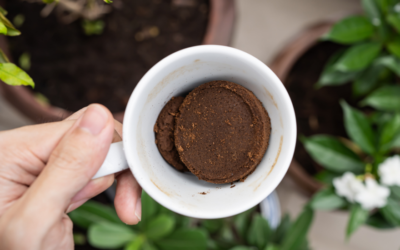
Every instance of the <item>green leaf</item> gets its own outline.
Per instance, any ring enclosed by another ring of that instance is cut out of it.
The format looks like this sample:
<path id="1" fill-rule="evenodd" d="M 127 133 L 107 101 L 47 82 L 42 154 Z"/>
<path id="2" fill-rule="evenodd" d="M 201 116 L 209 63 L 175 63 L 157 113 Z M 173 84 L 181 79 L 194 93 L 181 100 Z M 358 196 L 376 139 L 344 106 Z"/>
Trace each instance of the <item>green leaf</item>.
<path id="1" fill-rule="evenodd" d="M 371 23 L 376 27 L 377 27 L 379 34 L 383 41 L 386 41 L 389 36 L 390 31 L 386 23 L 384 19 L 383 21 L 383 16 L 381 11 L 378 6 L 376 0 L 361 0 L 363 7 L 369 18 Z"/>
<path id="2" fill-rule="evenodd" d="M 399 58 L 400 58 L 400 36 L 397 36 L 397 37 L 388 43 L 387 46 L 388 51 Z"/>
<path id="3" fill-rule="evenodd" d="M 21 32 L 15 28 L 11 22 L 0 12 L 0 22 L 6 26 L 7 28 L 7 36 L 17 36 L 21 34 Z"/>
<path id="4" fill-rule="evenodd" d="M 207 238 L 205 234 L 201 230 L 191 229 L 181 229 L 176 231 L 172 234 L 165 238 L 154 243 L 162 250 L 188 250 L 186 249 L 195 250 L 206 250 L 207 246 Z"/>
<path id="5" fill-rule="evenodd" d="M 279 250 L 280 248 L 278 246 L 274 245 L 269 245 L 263 250 Z"/>
<path id="6" fill-rule="evenodd" d="M 276 230 L 275 231 L 273 235 L 272 242 L 277 244 L 281 244 L 288 231 L 291 226 L 291 223 L 290 218 L 288 214 L 285 214 Z"/>
<path id="7" fill-rule="evenodd" d="M 364 40 L 372 35 L 374 31 L 374 27 L 367 18 L 360 16 L 354 16 L 352 17 L 346 18 L 340 21 L 333 26 L 331 30 L 327 34 L 323 36 L 323 39 L 330 40 L 339 43 L 345 44 L 349 44 L 357 42 Z"/>
<path id="8" fill-rule="evenodd" d="M 400 114 L 398 113 L 397 113 L 385 124 L 382 130 L 380 137 L 379 143 L 381 152 L 385 152 L 389 150 L 392 146 L 392 142 L 396 137 L 396 135 L 400 133 Z"/>
<path id="9" fill-rule="evenodd" d="M 350 216 L 347 227 L 346 233 L 346 237 L 349 238 L 360 226 L 366 222 L 369 214 L 369 211 L 365 210 L 358 204 L 353 204 L 351 207 Z"/>
<path id="10" fill-rule="evenodd" d="M 308 206 L 306 206 L 286 235 L 282 243 L 281 250 L 296 250 L 305 240 L 312 222 L 314 214 L 312 209 Z"/>
<path id="11" fill-rule="evenodd" d="M 0 79 L 7 84 L 14 86 L 22 85 L 26 86 L 30 86 L 34 87 L 35 85 L 31 77 L 21 69 L 14 64 L 12 63 L 0 63 Z"/>
<path id="12" fill-rule="evenodd" d="M 88 239 L 90 244 L 95 247 L 104 249 L 111 248 L 119 248 L 123 246 L 129 242 L 135 239 L 136 235 L 129 227 L 123 225 L 106 222 L 100 222 L 102 223 L 95 224 L 90 226 L 88 232 Z"/>
<path id="13" fill-rule="evenodd" d="M 231 250 L 252 250 L 254 249 L 246 246 L 236 246 L 230 249 Z"/>
<path id="14" fill-rule="evenodd" d="M 19 58 L 19 64 L 21 68 L 25 70 L 29 70 L 31 66 L 30 55 L 29 53 L 23 53 Z"/>
<path id="15" fill-rule="evenodd" d="M 250 224 L 250 217 L 253 212 L 254 212 L 255 208 L 254 207 L 242 213 L 235 216 L 233 220 L 234 224 L 235 227 L 237 231 L 242 238 L 245 238 L 246 236 L 247 231 Z"/>
<path id="16" fill-rule="evenodd" d="M 355 172 L 360 173 L 364 171 L 364 164 L 354 152 L 349 149 L 338 140 L 333 137 L 322 135 L 318 135 L 307 138 L 303 138 L 301 139 L 307 151 L 310 155 L 315 161 L 323 166 L 327 169 L 336 173 L 343 173 L 347 171 Z"/>
<path id="17" fill-rule="evenodd" d="M 269 225 L 267 220 L 259 214 L 256 214 L 253 218 L 249 231 L 248 230 L 247 240 L 250 245 L 256 246 L 260 249 L 264 248 L 271 238 L 273 233 Z"/>
<path id="18" fill-rule="evenodd" d="M 142 222 L 146 224 L 156 215 L 160 207 L 160 205 L 151 198 L 147 193 L 143 191 L 142 194 L 141 200 L 142 202 Z"/>
<path id="19" fill-rule="evenodd" d="M 161 205 L 159 205 L 158 208 L 158 214 L 162 214 L 171 215 L 173 216 L 178 215 L 176 214 L 170 210 Z"/>
<path id="20" fill-rule="evenodd" d="M 85 229 L 86 229 L 92 224 L 102 222 L 111 222 L 117 224 L 123 224 L 117 215 L 114 209 L 97 202 L 92 201 L 88 201 L 81 206 L 68 214 L 72 221 L 77 225 Z"/>
<path id="21" fill-rule="evenodd" d="M 323 169 L 325 170 L 323 170 L 319 172 L 315 175 L 314 176 L 315 179 L 320 182 L 327 185 L 331 185 L 333 181 L 333 179 L 340 176 L 339 174 L 330 172 L 330 171 Z"/>
<path id="22" fill-rule="evenodd" d="M 124 250 L 140 250 L 142 249 L 142 245 L 143 245 L 145 241 L 145 237 L 143 236 L 139 236 L 135 238 L 135 239 L 125 246 Z"/>
<path id="23" fill-rule="evenodd" d="M 228 223 L 223 223 L 223 225 L 219 233 L 218 238 L 222 240 L 226 243 L 230 243 L 229 244 L 233 243 L 234 245 L 236 244 L 235 237 L 235 236 L 232 229 L 231 225 Z M 208 235 L 208 231 L 204 231 L 207 232 Z"/>
<path id="24" fill-rule="evenodd" d="M 217 232 L 222 226 L 224 221 L 221 219 L 218 219 L 214 220 L 202 220 L 201 224 L 208 232 L 212 234 L 213 233 Z"/>
<path id="25" fill-rule="evenodd" d="M 358 74 L 358 72 L 342 72 L 335 69 L 335 64 L 338 60 L 343 54 L 345 50 L 341 50 L 337 52 L 336 52 L 329 60 L 325 66 L 323 71 L 316 85 L 316 87 L 330 86 L 336 86 L 344 84 L 350 81 L 355 78 Z"/>
<path id="26" fill-rule="evenodd" d="M 370 124 L 368 120 L 363 113 L 349 106 L 343 99 L 340 103 L 342 107 L 344 114 L 344 123 L 347 133 L 352 140 L 366 153 L 373 154 L 376 150 L 374 143 L 374 135 Z"/>
<path id="27" fill-rule="evenodd" d="M 400 134 L 398 135 L 393 139 L 391 147 L 393 149 L 400 149 Z"/>
<path id="28" fill-rule="evenodd" d="M 151 240 L 158 240 L 166 236 L 172 232 L 174 228 L 175 224 L 175 220 L 172 216 L 164 215 L 159 215 L 159 216 L 151 220 L 148 224 L 145 230 L 145 236 Z"/>
<path id="29" fill-rule="evenodd" d="M 0 62 L 1 64 L 5 63 L 9 63 L 10 62 L 8 58 L 5 53 L 4 53 L 2 49 L 0 49 Z"/>
<path id="30" fill-rule="evenodd" d="M 158 250 L 158 248 L 157 248 L 152 244 L 149 242 L 145 242 L 142 247 L 141 250 Z"/>
<path id="31" fill-rule="evenodd" d="M 7 28 L 1 21 L 0 24 L 0 34 L 2 34 L 6 35 L 7 33 Z"/>
<path id="32" fill-rule="evenodd" d="M 86 242 L 86 238 L 84 234 L 80 233 L 73 233 L 73 238 L 75 246 L 76 245 L 84 245 Z"/>
<path id="33" fill-rule="evenodd" d="M 58 0 L 42 0 L 43 3 L 48 4 L 55 2 L 58 2 Z"/>
<path id="34" fill-rule="evenodd" d="M 388 111 L 400 111 L 400 86 L 396 85 L 392 86 L 384 86 L 374 91 L 361 102 L 362 105 L 367 105 L 375 108 L 379 110 Z"/>
<path id="35" fill-rule="evenodd" d="M 8 13 L 7 10 L 6 10 L 0 6 L 0 13 L 4 15 L 5 17 Z"/>
<path id="36" fill-rule="evenodd" d="M 111 0 L 104 0 L 105 3 L 110 4 L 114 2 Z"/>
<path id="37" fill-rule="evenodd" d="M 366 222 L 367 225 L 378 229 L 391 229 L 395 227 L 394 225 L 390 223 L 378 212 L 369 217 Z"/>
<path id="38" fill-rule="evenodd" d="M 332 189 L 323 189 L 314 195 L 310 203 L 311 208 L 315 210 L 332 210 L 340 208 L 346 205 L 348 203 L 343 198 L 338 196 Z"/>
<path id="39" fill-rule="evenodd" d="M 102 34 L 105 26 L 104 21 L 100 20 L 93 20 L 95 21 L 89 20 L 84 20 L 82 23 L 82 27 L 86 35 L 90 36 L 91 35 L 98 35 Z"/>
<path id="40" fill-rule="evenodd" d="M 400 18 L 399 14 L 389 14 L 387 17 L 387 21 L 392 27 L 396 29 L 396 31 L 400 33 Z"/>
<path id="41" fill-rule="evenodd" d="M 378 5 L 383 13 L 387 13 L 389 10 L 390 9 L 394 7 L 398 2 L 398 0 L 376 0 L 378 4 Z"/>
<path id="42" fill-rule="evenodd" d="M 390 222 L 397 226 L 400 226 L 400 206 L 399 202 L 396 201 L 391 198 L 389 198 L 385 207 L 381 208 L 380 210 L 385 219 Z"/>
<path id="43" fill-rule="evenodd" d="M 398 186 L 391 186 L 390 189 L 390 194 L 392 198 L 393 196 L 393 199 L 398 200 L 400 200 L 400 187 Z"/>
<path id="44" fill-rule="evenodd" d="M 378 64 L 380 64 L 388 68 L 395 73 L 400 77 L 400 61 L 399 59 L 394 57 L 395 56 L 385 56 L 377 59 L 376 62 Z"/>
<path id="45" fill-rule="evenodd" d="M 179 228 L 190 228 L 193 223 L 191 222 L 194 220 L 190 218 L 185 216 L 177 215 L 176 218 L 176 227 Z"/>
<path id="46" fill-rule="evenodd" d="M 372 65 L 365 69 L 356 79 L 353 84 L 353 95 L 357 97 L 362 96 L 368 93 L 374 89 L 379 83 L 378 79 L 381 73 L 384 68 L 382 65 L 378 64 L 372 64 Z"/>
<path id="47" fill-rule="evenodd" d="M 383 46 L 379 43 L 373 42 L 365 42 L 367 43 L 358 44 L 354 45 L 347 49 L 343 56 L 341 56 L 335 65 L 335 69 L 344 72 L 356 71 L 361 70 L 365 68 L 370 65 L 373 60 L 378 56 Z"/>
<path id="48" fill-rule="evenodd" d="M 15 16 L 13 20 L 13 24 L 17 27 L 18 27 L 18 28 L 22 26 L 25 21 L 25 16 L 23 14 L 19 14 Z"/>
<path id="49" fill-rule="evenodd" d="M 387 112 L 379 111 L 374 111 L 376 112 L 372 112 L 368 117 L 370 123 L 376 125 L 378 125 L 378 127 L 381 127 L 388 122 L 393 118 L 393 114 Z"/>
<path id="50" fill-rule="evenodd" d="M 376 18 L 380 18 L 381 16 L 381 14 L 379 9 L 375 1 L 376 0 L 362 0 L 361 2 L 365 12 L 367 13 L 369 18 L 372 20 Z"/>

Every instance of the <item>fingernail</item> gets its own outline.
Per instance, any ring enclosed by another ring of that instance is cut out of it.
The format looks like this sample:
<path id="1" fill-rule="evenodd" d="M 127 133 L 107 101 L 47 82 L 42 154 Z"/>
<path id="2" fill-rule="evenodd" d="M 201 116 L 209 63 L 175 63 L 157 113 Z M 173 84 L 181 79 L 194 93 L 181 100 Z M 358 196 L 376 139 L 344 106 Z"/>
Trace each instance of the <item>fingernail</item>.
<path id="1" fill-rule="evenodd" d="M 73 203 L 67 208 L 66 213 L 68 213 L 74 210 L 79 207 L 87 201 L 89 199 L 84 199 Z"/>
<path id="2" fill-rule="evenodd" d="M 141 221 L 142 209 L 142 205 L 141 198 L 138 198 L 135 209 L 135 216 L 137 217 L 139 221 Z"/>
<path id="3" fill-rule="evenodd" d="M 83 116 L 79 124 L 79 127 L 87 131 L 93 135 L 98 135 L 103 129 L 106 125 L 107 121 L 107 111 L 99 105 L 92 105 L 88 107 L 88 108 L 83 115 Z"/>

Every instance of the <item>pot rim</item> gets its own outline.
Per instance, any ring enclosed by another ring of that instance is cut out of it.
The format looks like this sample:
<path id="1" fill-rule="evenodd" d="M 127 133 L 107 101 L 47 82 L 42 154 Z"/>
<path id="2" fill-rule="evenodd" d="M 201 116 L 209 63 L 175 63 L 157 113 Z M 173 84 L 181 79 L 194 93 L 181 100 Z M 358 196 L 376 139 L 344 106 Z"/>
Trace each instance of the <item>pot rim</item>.
<path id="1" fill-rule="evenodd" d="M 290 71 L 299 58 L 308 50 L 313 46 L 318 43 L 319 38 L 324 34 L 330 30 L 334 23 L 333 21 L 323 21 L 304 30 L 283 48 L 274 59 L 270 67 L 284 84 L 287 77 Z M 293 158 L 289 168 L 288 173 L 294 180 L 296 184 L 300 186 L 304 192 L 310 196 L 320 190 L 324 185 L 316 180 L 302 168 L 302 166 Z"/>

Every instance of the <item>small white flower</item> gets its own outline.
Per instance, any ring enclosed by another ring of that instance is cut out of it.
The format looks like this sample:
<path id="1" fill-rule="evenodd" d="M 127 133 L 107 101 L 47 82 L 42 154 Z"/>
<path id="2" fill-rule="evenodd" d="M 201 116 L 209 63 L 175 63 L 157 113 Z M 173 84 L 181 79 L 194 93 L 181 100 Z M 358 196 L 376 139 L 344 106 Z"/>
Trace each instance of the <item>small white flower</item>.
<path id="1" fill-rule="evenodd" d="M 378 26 L 382 25 L 381 24 L 381 22 L 379 18 L 373 18 L 372 21 L 373 25 Z"/>
<path id="2" fill-rule="evenodd" d="M 394 6 L 394 10 L 399 13 L 400 13 L 400 3 L 399 3 Z"/>
<path id="3" fill-rule="evenodd" d="M 371 178 L 367 178 L 365 181 L 365 185 L 363 189 L 356 195 L 355 200 L 356 201 L 366 210 L 370 210 L 376 208 L 380 208 L 385 206 L 387 202 L 387 199 L 390 193 L 390 191 L 387 187 L 379 185 L 376 180 Z"/>
<path id="4" fill-rule="evenodd" d="M 349 202 L 354 202 L 356 196 L 364 187 L 363 182 L 362 184 L 361 180 L 357 179 L 354 174 L 350 172 L 346 172 L 342 177 L 335 178 L 333 181 L 333 184 L 338 195 L 346 198 Z"/>
<path id="5" fill-rule="evenodd" d="M 395 185 L 396 185 L 400 186 L 400 157 L 399 155 L 395 155 L 386 159 L 383 163 L 380 164 L 378 168 L 378 172 L 380 176 L 381 183 L 388 186 Z"/>

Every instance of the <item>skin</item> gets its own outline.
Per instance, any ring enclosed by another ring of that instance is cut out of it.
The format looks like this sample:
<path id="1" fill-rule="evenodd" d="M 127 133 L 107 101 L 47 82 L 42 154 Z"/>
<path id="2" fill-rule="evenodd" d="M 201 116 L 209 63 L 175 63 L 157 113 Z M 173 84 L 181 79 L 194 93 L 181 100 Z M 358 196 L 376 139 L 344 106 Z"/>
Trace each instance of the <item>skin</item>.
<path id="1" fill-rule="evenodd" d="M 72 223 L 67 214 L 106 189 L 117 179 L 117 186 L 116 196 L 114 201 L 116 210 L 121 220 L 127 224 L 136 224 L 140 221 L 141 213 L 140 187 L 130 171 L 125 171 L 93 180 L 91 179 L 103 163 L 111 143 L 121 141 L 122 125 L 114 120 L 110 112 L 103 106 L 94 104 L 77 112 L 64 121 L 24 127 L 8 131 L 0 132 L 0 249 L 75 249 L 72 234 Z"/>

